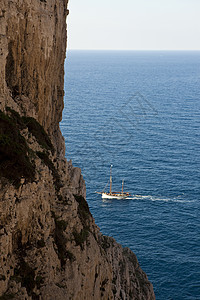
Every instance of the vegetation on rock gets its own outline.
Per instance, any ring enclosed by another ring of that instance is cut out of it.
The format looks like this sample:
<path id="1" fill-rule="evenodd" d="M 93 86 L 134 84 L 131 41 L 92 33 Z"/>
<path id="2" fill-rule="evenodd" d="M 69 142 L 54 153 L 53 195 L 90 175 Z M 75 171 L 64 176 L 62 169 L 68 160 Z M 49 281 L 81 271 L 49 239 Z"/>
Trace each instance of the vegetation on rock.
<path id="1" fill-rule="evenodd" d="M 89 234 L 88 230 L 86 229 L 82 229 L 80 233 L 78 233 L 75 229 L 73 232 L 74 239 L 76 243 L 76 245 L 81 247 L 81 250 L 84 250 L 84 244 L 87 239 L 87 238 Z"/>
<path id="2" fill-rule="evenodd" d="M 50 159 L 48 153 L 49 152 L 41 152 L 39 151 L 35 153 L 37 154 L 37 155 L 47 167 L 51 170 L 54 181 L 54 185 L 55 185 L 56 192 L 58 192 L 62 186 L 60 177 L 57 170 L 56 169 L 53 163 Z"/>
<path id="3" fill-rule="evenodd" d="M 84 197 L 80 195 L 74 195 L 75 198 L 78 203 L 78 214 L 80 218 L 82 224 L 85 229 L 89 230 L 89 225 L 88 220 L 89 222 L 89 217 L 93 217 L 92 216 L 90 212 L 88 204 Z"/>
<path id="4" fill-rule="evenodd" d="M 17 187 L 19 187 L 22 176 L 28 181 L 33 181 L 35 176 L 35 166 L 33 161 L 31 161 L 30 154 L 30 150 L 24 138 L 20 133 L 19 126 L 19 122 L 18 115 L 13 115 L 13 117 L 10 117 L 1 111 L 0 112 L 0 179 L 6 178 L 10 182 Z"/>
<path id="5" fill-rule="evenodd" d="M 55 150 L 48 135 L 47 134 L 44 129 L 34 118 L 30 117 L 24 117 L 26 116 L 22 117 L 22 120 L 26 127 L 27 126 L 28 128 L 30 133 L 31 131 L 32 135 L 34 135 L 37 141 L 44 149 L 49 150 L 54 154 Z"/>
<path id="6" fill-rule="evenodd" d="M 0 111 L 0 177 L 3 182 L 3 178 L 9 179 L 7 180 L 17 187 L 21 186 L 20 185 L 21 178 L 24 177 L 27 182 L 32 182 L 35 177 L 35 166 L 34 161 L 31 157 L 33 153 L 28 146 L 27 142 L 19 131 L 28 128 L 29 132 L 34 136 L 39 144 L 44 148 L 45 152 L 38 152 L 37 154 L 42 160 L 49 168 L 52 172 L 54 179 L 55 186 L 57 191 L 60 189 L 60 178 L 53 164 L 48 155 L 48 151 L 55 152 L 54 148 L 47 134 L 44 129 L 34 118 L 28 117 L 21 117 L 18 112 L 15 111 L 9 107 L 5 108 L 7 113 Z"/>
<path id="7" fill-rule="evenodd" d="M 64 267 L 68 258 L 71 260 L 75 260 L 75 259 L 74 255 L 70 252 L 66 250 L 66 244 L 67 240 L 65 235 L 64 232 L 66 230 L 67 226 L 67 222 L 64 220 L 59 220 L 58 216 L 54 215 L 56 214 L 52 212 L 52 216 L 53 216 L 55 222 L 55 226 L 54 237 L 55 243 L 57 247 L 57 251 L 58 257 L 60 260 L 62 269 Z"/>

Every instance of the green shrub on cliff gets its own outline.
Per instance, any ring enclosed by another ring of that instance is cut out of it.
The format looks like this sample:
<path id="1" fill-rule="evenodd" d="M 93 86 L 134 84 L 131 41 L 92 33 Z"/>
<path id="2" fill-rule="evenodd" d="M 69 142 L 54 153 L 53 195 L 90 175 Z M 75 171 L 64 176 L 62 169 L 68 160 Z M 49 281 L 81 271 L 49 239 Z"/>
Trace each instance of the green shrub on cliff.
<path id="1" fill-rule="evenodd" d="M 29 156 L 30 150 L 24 138 L 20 133 L 16 119 L 9 116 L 0 111 L 0 179 L 6 178 L 13 184 L 17 187 L 20 185 L 20 181 L 23 176 L 27 181 L 33 181 L 35 176 L 35 167 L 34 162 L 31 161 Z"/>

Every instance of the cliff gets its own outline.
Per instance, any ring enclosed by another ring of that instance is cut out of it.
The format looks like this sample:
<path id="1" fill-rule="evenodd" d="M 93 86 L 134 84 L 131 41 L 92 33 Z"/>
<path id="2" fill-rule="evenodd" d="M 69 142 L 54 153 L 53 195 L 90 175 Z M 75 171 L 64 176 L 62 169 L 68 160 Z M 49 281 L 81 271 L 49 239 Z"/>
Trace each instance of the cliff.
<path id="1" fill-rule="evenodd" d="M 63 97 L 64 64 L 66 45 L 66 17 L 68 13 L 67 0 L 1 0 L 0 15 L 0 170 L 0 299 L 60 299 L 89 299 L 155 299 L 153 288 L 146 275 L 139 266 L 136 256 L 127 248 L 123 248 L 112 238 L 103 236 L 96 225 L 87 205 L 85 184 L 79 168 L 74 168 L 71 162 L 67 162 L 64 156 L 65 150 L 63 139 L 59 127 L 59 123 L 62 117 Z"/>

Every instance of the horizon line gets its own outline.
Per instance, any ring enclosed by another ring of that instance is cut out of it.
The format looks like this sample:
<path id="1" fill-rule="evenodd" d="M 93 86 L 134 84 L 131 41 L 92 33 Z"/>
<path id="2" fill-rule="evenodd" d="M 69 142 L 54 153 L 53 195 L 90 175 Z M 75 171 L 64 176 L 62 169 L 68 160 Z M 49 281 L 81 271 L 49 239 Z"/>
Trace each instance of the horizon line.
<path id="1" fill-rule="evenodd" d="M 200 49 L 82 49 L 68 48 L 65 50 L 70 51 L 200 51 Z"/>

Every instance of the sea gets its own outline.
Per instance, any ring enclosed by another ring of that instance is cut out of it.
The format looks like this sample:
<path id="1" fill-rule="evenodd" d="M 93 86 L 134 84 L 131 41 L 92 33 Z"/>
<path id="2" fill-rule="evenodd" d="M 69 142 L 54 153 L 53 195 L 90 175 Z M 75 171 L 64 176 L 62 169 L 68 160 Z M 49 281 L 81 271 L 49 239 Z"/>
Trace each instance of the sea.
<path id="1" fill-rule="evenodd" d="M 113 237 L 125 247 L 129 247 L 136 255 L 142 268 L 146 273 L 153 285 L 157 300 L 200 300 L 200 294 L 200 51 L 78 51 L 72 50 L 67 52 L 65 64 L 65 105 L 61 127 L 66 143 L 66 160 L 72 160 L 74 166 L 80 167 L 86 183 L 88 204 L 97 224 L 100 228 L 102 233 Z M 120 191 L 122 180 L 124 180 L 124 189 L 132 195 L 128 200 L 102 200 L 100 195 L 94 192 L 109 191 L 109 180 L 111 163 L 112 164 L 113 190 Z"/>

